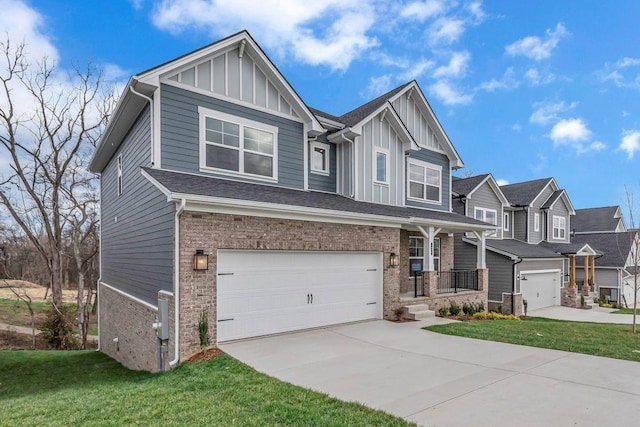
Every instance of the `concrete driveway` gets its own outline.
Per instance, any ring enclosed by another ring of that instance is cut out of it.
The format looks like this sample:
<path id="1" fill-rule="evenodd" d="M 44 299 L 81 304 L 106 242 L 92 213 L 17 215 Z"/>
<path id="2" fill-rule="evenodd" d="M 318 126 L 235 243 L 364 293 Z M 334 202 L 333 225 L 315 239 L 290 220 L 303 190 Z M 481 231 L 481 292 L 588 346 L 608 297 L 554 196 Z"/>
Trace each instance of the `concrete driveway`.
<path id="1" fill-rule="evenodd" d="M 634 316 L 625 314 L 611 314 L 615 309 L 596 307 L 589 309 L 579 309 L 560 306 L 553 306 L 534 310 L 528 312 L 528 315 L 534 317 L 542 317 L 554 319 L 576 321 L 603 323 L 632 324 Z M 640 323 L 640 317 L 636 320 Z"/>
<path id="2" fill-rule="evenodd" d="M 515 425 L 522 426 L 603 426 L 615 420 L 616 425 L 636 425 L 640 419 L 640 363 L 442 335 L 421 330 L 421 326 L 445 321 L 437 318 L 432 320 L 397 324 L 385 321 L 370 321 L 244 341 L 220 345 L 223 351 L 265 373 L 288 382 L 323 392 L 343 400 L 360 402 L 426 426 Z"/>

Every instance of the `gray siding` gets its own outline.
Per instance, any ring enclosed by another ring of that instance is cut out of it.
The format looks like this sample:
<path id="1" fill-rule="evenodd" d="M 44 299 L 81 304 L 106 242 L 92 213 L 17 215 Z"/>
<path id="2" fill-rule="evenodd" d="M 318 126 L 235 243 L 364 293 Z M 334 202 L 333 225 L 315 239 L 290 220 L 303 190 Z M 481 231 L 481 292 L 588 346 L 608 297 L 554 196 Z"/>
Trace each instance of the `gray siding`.
<path id="1" fill-rule="evenodd" d="M 489 270 L 489 276 L 488 299 L 492 301 L 502 301 L 502 293 L 511 293 L 513 290 L 513 261 L 509 258 L 491 251 L 487 250 L 486 256 L 487 267 Z"/>
<path id="2" fill-rule="evenodd" d="M 337 163 L 336 159 L 337 153 L 336 144 L 329 142 L 326 137 L 326 133 L 317 138 L 317 141 L 330 145 L 329 171 L 330 173 L 328 176 L 312 172 L 309 166 L 308 180 L 309 189 L 334 193 L 336 192 L 336 183 Z M 311 164 L 311 150 L 309 150 L 309 165 Z"/>
<path id="3" fill-rule="evenodd" d="M 548 213 L 547 223 L 547 227 L 548 233 L 547 240 L 553 242 L 564 242 L 568 243 L 570 238 L 570 232 L 571 228 L 569 210 L 567 206 L 565 205 L 564 200 L 560 200 L 555 203 L 552 210 L 551 208 Z M 557 216 L 564 217 L 566 221 L 565 238 L 563 239 L 554 239 L 553 234 L 553 215 Z"/>
<path id="4" fill-rule="evenodd" d="M 274 126 L 278 128 L 278 184 L 285 187 L 304 188 L 304 135 L 302 123 L 211 97 L 164 84 L 161 87 L 161 164 L 163 169 L 167 169 L 211 176 L 215 176 L 215 173 L 199 171 L 199 106 Z M 261 183 L 262 181 L 238 176 L 238 180 Z"/>
<path id="5" fill-rule="evenodd" d="M 417 151 L 411 151 L 409 157 L 410 158 L 434 164 L 442 167 L 442 196 L 441 198 L 442 204 L 436 204 L 412 200 L 406 199 L 406 205 L 409 206 L 427 208 L 438 210 L 450 211 L 451 195 L 450 181 L 451 179 L 450 163 L 448 157 L 444 154 L 424 149 Z M 408 185 L 409 175 L 407 172 L 405 179 L 405 189 Z M 408 163 L 405 163 L 405 170 L 408 170 Z M 408 191 L 406 191 L 407 197 L 408 195 Z"/>
<path id="6" fill-rule="evenodd" d="M 514 211 L 512 215 L 513 229 L 513 235 L 516 240 L 526 241 L 527 217 L 526 211 L 519 210 L 521 211 Z"/>
<path id="7" fill-rule="evenodd" d="M 496 211 L 496 215 L 498 231 L 492 238 L 502 238 L 503 213 L 502 204 L 495 192 L 487 182 L 484 182 L 481 186 L 476 189 L 467 201 L 468 217 L 475 217 L 475 208 L 479 208 L 490 209 Z"/>
<path id="8" fill-rule="evenodd" d="M 475 270 L 477 265 L 477 251 L 476 246 L 465 242 L 462 239 L 465 234 L 459 233 L 454 234 L 454 269 L 459 270 Z"/>
<path id="9" fill-rule="evenodd" d="M 596 266 L 595 272 L 596 278 L 595 276 L 596 285 L 599 287 L 619 287 L 618 277 L 619 277 L 617 269 L 611 269 L 599 268 Z M 582 265 L 578 265 L 576 268 L 576 280 L 584 280 L 584 271 Z"/>
<path id="10" fill-rule="evenodd" d="M 545 225 L 546 217 L 545 212 L 540 209 L 542 205 L 546 202 L 553 192 L 555 190 L 549 185 L 547 185 L 532 204 L 529 211 L 529 243 L 537 243 L 546 239 L 545 231 L 547 231 Z M 535 213 L 538 213 L 540 217 L 539 221 L 539 230 L 535 231 L 535 226 L 534 219 Z"/>
<path id="11" fill-rule="evenodd" d="M 101 175 L 101 219 L 102 241 L 101 261 L 102 265 L 102 281 L 125 292 L 155 305 L 157 301 L 157 291 L 162 290 L 171 290 L 173 282 L 173 218 L 174 206 L 166 201 L 166 197 L 141 175 L 141 166 L 150 166 L 150 144 L 149 109 L 147 108 L 137 120 L 122 144 Z M 121 153 L 123 164 L 123 195 L 117 196 L 117 158 Z"/>

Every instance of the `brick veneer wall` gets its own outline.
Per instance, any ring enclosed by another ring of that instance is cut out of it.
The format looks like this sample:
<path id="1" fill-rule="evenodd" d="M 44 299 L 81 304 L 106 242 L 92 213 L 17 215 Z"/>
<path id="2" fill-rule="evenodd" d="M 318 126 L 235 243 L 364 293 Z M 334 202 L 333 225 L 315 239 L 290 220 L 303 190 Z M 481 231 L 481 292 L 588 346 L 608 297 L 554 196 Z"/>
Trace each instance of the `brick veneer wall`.
<path id="1" fill-rule="evenodd" d="M 401 230 L 400 261 L 400 268 L 403 273 L 401 279 L 401 293 L 413 292 L 414 288 L 413 280 L 410 276 L 409 249 L 409 237 L 425 237 L 419 232 Z M 448 271 L 454 268 L 454 237 L 450 236 L 446 233 L 439 233 L 436 237 L 440 238 L 441 245 L 440 250 L 440 271 Z M 424 268 L 426 268 L 426 258 L 427 254 L 425 252 L 425 259 Z"/>
<path id="2" fill-rule="evenodd" d="M 197 327 L 200 313 L 204 308 L 209 314 L 209 332 L 212 344 L 216 342 L 216 292 L 217 250 L 222 249 L 332 251 L 370 251 L 383 252 L 383 313 L 385 318 L 394 318 L 393 310 L 399 306 L 400 268 L 393 268 L 388 265 L 390 252 L 396 252 L 401 258 L 401 229 L 381 227 L 325 223 L 222 214 L 184 212 L 180 219 L 180 352 L 181 358 L 199 351 L 199 339 Z M 200 248 L 209 256 L 209 269 L 205 271 L 194 271 L 192 267 L 194 252 Z"/>
<path id="3" fill-rule="evenodd" d="M 152 326 L 157 317 L 157 311 L 146 305 L 136 301 L 106 286 L 100 284 L 98 301 L 99 307 L 100 335 L 100 350 L 121 363 L 128 368 L 136 370 L 157 371 L 157 338 Z M 117 337 L 117 342 L 113 341 Z"/>

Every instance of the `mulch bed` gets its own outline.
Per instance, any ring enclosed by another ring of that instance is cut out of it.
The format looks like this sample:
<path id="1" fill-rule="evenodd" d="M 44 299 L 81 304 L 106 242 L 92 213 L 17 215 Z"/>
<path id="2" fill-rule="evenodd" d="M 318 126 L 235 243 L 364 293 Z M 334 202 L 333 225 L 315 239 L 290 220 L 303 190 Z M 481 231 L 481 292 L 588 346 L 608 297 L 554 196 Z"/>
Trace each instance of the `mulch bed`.
<path id="1" fill-rule="evenodd" d="M 226 354 L 217 348 L 210 348 L 202 352 L 196 353 L 185 361 L 188 363 L 210 360 L 214 358 Z"/>

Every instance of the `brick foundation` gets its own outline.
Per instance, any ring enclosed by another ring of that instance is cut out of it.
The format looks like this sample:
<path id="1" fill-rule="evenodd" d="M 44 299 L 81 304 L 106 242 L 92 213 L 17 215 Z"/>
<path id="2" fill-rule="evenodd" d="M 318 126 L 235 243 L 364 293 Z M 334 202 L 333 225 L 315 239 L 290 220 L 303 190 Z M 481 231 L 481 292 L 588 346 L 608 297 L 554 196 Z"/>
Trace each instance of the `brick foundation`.
<path id="1" fill-rule="evenodd" d="M 209 333 L 212 343 L 217 342 L 216 291 L 217 254 L 218 249 L 274 250 L 323 251 L 374 251 L 383 253 L 383 313 L 385 318 L 395 318 L 394 309 L 400 306 L 400 268 L 387 266 L 391 251 L 399 254 L 402 264 L 408 252 L 401 252 L 401 229 L 370 226 L 324 223 L 221 214 L 184 212 L 180 220 L 180 354 L 183 358 L 200 350 L 197 325 L 201 311 L 205 308 L 209 315 Z M 193 255 L 197 249 L 202 249 L 209 257 L 209 269 L 205 271 L 193 271 Z"/>
<path id="2" fill-rule="evenodd" d="M 523 301 L 522 294 L 513 294 L 513 306 L 512 303 L 512 293 L 502 293 L 502 301 L 488 301 L 488 310 L 491 311 L 501 312 L 503 314 L 515 314 L 516 316 L 520 316 L 524 315 L 524 313 L 522 301 Z M 516 310 L 512 310 L 513 307 Z"/>
<path id="3" fill-rule="evenodd" d="M 565 287 L 561 289 L 561 305 L 574 308 L 580 308 L 580 293 L 577 288 Z"/>

